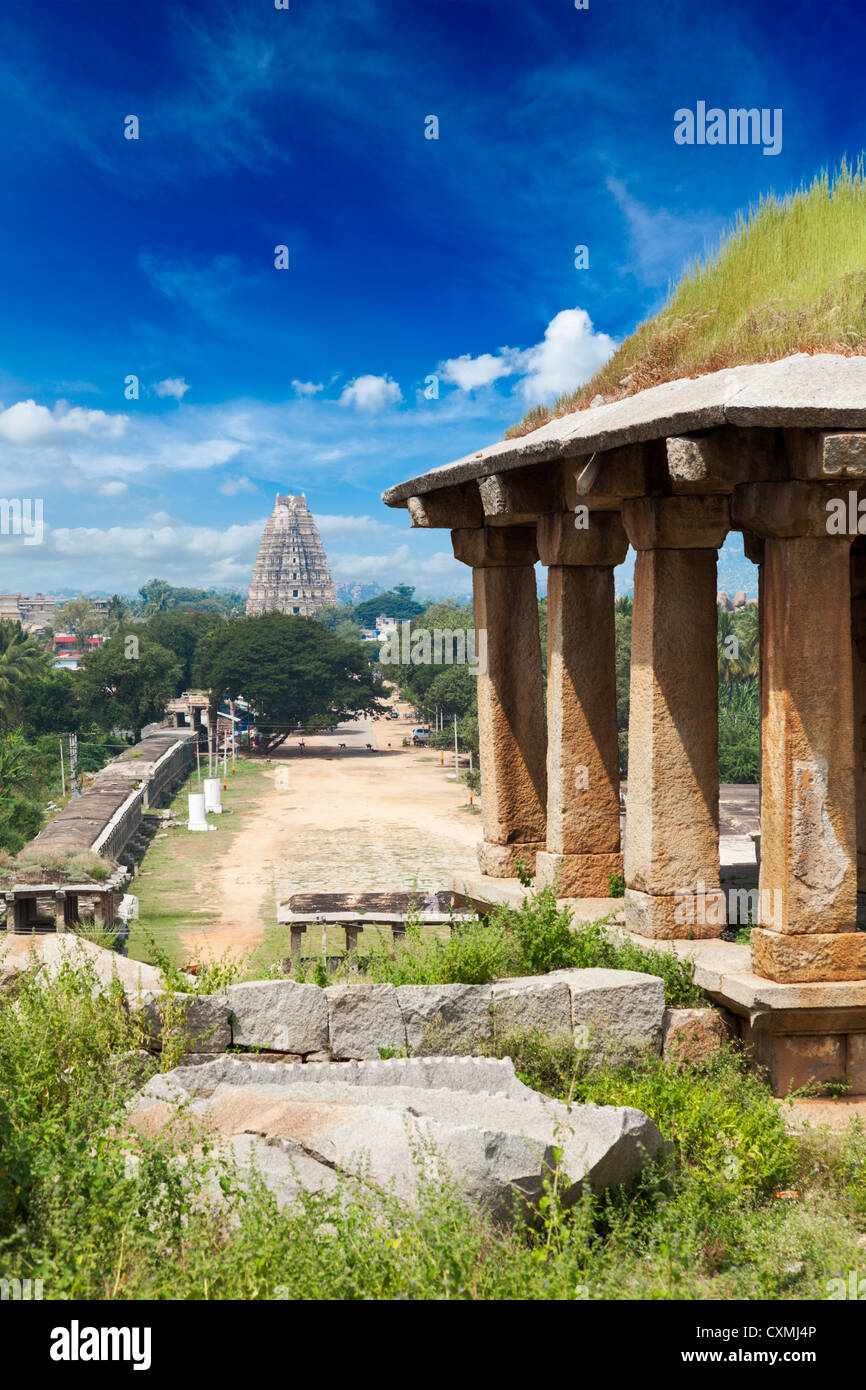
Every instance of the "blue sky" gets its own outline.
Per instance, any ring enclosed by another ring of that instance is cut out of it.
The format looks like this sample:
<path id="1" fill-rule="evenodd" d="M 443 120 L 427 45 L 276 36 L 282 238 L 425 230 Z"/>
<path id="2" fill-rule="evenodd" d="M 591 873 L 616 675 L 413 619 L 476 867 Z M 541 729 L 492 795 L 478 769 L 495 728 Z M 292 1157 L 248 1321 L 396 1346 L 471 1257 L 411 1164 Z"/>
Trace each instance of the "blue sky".
<path id="1" fill-rule="evenodd" d="M 177 583 L 247 586 L 260 532 L 277 491 L 306 491 L 338 581 L 412 582 L 423 593 L 465 593 L 468 575 L 452 558 L 446 533 L 410 533 L 407 514 L 382 507 L 381 488 L 494 440 L 531 405 L 584 381 L 642 318 L 662 305 L 668 282 L 763 190 L 782 192 L 866 145 L 861 79 L 866 23 L 860 0 L 785 3 L 599 0 L 578 11 L 571 0 L 291 0 L 287 11 L 266 0 L 29 0 L 0 16 L 0 496 L 43 498 L 43 544 L 0 534 L 0 591 L 70 588 L 131 592 L 153 574 Z M 673 139 L 675 110 L 697 104 L 783 109 L 783 150 L 767 157 L 759 146 L 680 146 Z M 589 247 L 589 269 L 574 269 L 575 245 Z M 289 247 L 289 269 L 274 268 L 275 246 Z M 139 118 L 139 139 L 123 138 L 128 115 Z M 438 117 L 439 139 L 425 139 L 425 119 Z M 129 375 L 140 379 L 139 399 L 124 397 Z M 438 376 L 439 399 L 424 398 L 429 375 Z"/>

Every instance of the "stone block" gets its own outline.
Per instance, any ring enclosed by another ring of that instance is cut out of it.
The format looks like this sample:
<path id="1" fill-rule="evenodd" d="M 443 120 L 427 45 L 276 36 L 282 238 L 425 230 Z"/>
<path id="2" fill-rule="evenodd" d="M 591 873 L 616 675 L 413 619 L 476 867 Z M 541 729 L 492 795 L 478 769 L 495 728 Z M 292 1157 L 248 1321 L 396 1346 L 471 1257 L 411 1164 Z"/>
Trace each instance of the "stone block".
<path id="1" fill-rule="evenodd" d="M 665 939 L 707 939 L 719 936 L 725 924 L 701 922 L 689 923 L 677 919 L 682 916 L 682 897 L 678 895 L 649 894 L 632 888 L 626 888 L 624 903 L 627 930 L 648 938 Z M 713 894 L 723 892 L 717 888 L 706 888 L 708 910 Z"/>
<path id="2" fill-rule="evenodd" d="M 569 985 L 572 1001 L 572 1019 L 577 1045 L 592 1045 L 594 1037 L 601 1041 L 612 1038 L 630 1047 L 650 1048 L 657 1056 L 661 1051 L 665 1010 L 664 983 L 660 977 L 634 971 L 596 968 L 555 971 L 551 978 L 561 979 Z"/>
<path id="3" fill-rule="evenodd" d="M 254 981 L 231 986 L 227 992 L 232 1015 L 233 1042 L 241 1046 L 266 1048 L 273 1051 L 305 1054 L 328 1049 L 328 1005 L 324 991 L 315 985 L 281 981 Z"/>
<path id="4" fill-rule="evenodd" d="M 173 994 L 149 992 L 141 998 L 140 1019 L 150 1043 L 156 1049 L 161 1049 L 163 1032 L 167 1029 L 170 1035 L 183 1037 L 191 1053 L 223 1053 L 232 1041 L 229 1001 L 226 994 L 204 995 Z"/>
<path id="5" fill-rule="evenodd" d="M 845 1080 L 846 1062 L 845 1035 L 809 1034 L 771 1034 L 759 1030 L 756 1034 L 756 1053 L 758 1062 L 768 1070 L 771 1088 L 775 1096 L 783 1097 L 811 1082 L 820 1083 Z"/>
<path id="6" fill-rule="evenodd" d="M 540 887 L 557 883 L 557 897 L 606 897 L 610 895 L 610 875 L 622 875 L 623 863 L 622 853 L 616 852 L 589 854 L 561 854 L 540 850 L 536 856 L 535 869 L 536 884 Z"/>
<path id="7" fill-rule="evenodd" d="M 405 1025 L 407 1044 L 411 1052 L 463 1050 L 467 1047 L 484 1048 L 492 1043 L 492 1025 L 490 1011 L 491 990 L 488 985 L 446 984 L 397 986 L 397 997 Z"/>
<path id="8" fill-rule="evenodd" d="M 506 845 L 498 844 L 484 840 L 478 845 L 477 852 L 479 866 L 482 874 L 497 878 L 516 878 L 517 874 L 515 865 L 518 860 L 530 875 L 535 873 L 537 852 L 544 850 L 545 841 L 524 842 Z"/>
<path id="9" fill-rule="evenodd" d="M 327 1004 L 330 1054 L 335 1060 L 352 1059 L 379 1058 L 379 1049 L 404 1050 L 407 1046 L 407 1034 L 395 986 L 387 984 L 330 986 L 323 991 Z"/>
<path id="10" fill-rule="evenodd" d="M 756 974 L 774 981 L 796 983 L 815 981 L 852 981 L 866 978 L 866 933 L 844 932 L 829 934 L 789 934 L 753 927 L 750 938 L 752 967 Z"/>
<path id="11" fill-rule="evenodd" d="M 497 1040 L 506 1039 L 510 1034 L 538 1031 L 548 1036 L 556 1036 L 570 1033 L 572 1029 L 572 1005 L 570 988 L 566 980 L 549 975 L 495 982 L 491 987 L 491 1001 L 494 1035 Z"/>
<path id="12" fill-rule="evenodd" d="M 711 1008 L 677 1008 L 665 1010 L 664 1023 L 663 1054 L 672 1060 L 693 1065 L 701 1065 L 715 1056 L 732 1037 L 731 1030 L 718 1010 Z"/>
<path id="13" fill-rule="evenodd" d="M 846 1037 L 847 1055 L 846 1078 L 850 1085 L 852 1095 L 866 1095 L 866 1033 L 852 1033 Z"/>
<path id="14" fill-rule="evenodd" d="M 721 546 L 730 527 L 730 503 L 726 496 L 689 495 L 676 497 L 643 497 L 624 500 L 622 512 L 623 522 L 630 541 L 636 550 L 663 548 L 690 549 L 715 549 Z"/>

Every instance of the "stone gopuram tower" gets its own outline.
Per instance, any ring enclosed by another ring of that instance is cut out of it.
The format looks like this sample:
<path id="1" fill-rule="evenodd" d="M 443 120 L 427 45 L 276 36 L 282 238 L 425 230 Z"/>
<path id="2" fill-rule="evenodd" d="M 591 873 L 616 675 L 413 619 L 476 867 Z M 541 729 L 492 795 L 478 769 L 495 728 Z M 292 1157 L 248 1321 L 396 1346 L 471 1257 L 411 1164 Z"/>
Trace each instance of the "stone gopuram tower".
<path id="1" fill-rule="evenodd" d="M 265 527 L 252 577 L 246 609 L 247 615 L 256 615 L 275 610 L 293 614 L 309 615 L 322 607 L 336 604 L 336 595 L 325 553 L 317 527 L 303 493 L 299 496 L 277 494 L 274 509 Z"/>

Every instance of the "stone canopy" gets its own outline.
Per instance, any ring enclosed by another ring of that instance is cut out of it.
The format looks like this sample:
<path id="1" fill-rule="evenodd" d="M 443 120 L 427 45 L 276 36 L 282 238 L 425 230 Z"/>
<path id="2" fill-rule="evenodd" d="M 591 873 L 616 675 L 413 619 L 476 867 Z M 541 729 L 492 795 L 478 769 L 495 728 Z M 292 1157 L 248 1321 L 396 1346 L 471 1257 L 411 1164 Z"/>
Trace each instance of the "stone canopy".
<path id="1" fill-rule="evenodd" d="M 779 905 L 752 933 L 752 968 L 771 980 L 866 980 L 866 934 L 857 931 L 857 891 L 866 887 L 866 515 L 859 533 L 859 501 L 866 503 L 866 357 L 798 354 L 780 361 L 739 367 L 669 383 L 560 417 L 521 438 L 502 441 L 386 490 L 384 503 L 409 510 L 413 526 L 449 528 L 456 557 L 472 567 L 476 627 L 486 634 L 486 668 L 478 672 L 480 754 L 484 788 L 481 869 L 493 877 L 515 877 L 519 860 L 568 897 L 607 896 L 611 875 L 625 874 L 627 924 L 642 935 L 668 938 L 718 935 L 720 882 L 718 832 L 717 552 L 729 531 L 742 531 L 747 555 L 759 566 L 762 737 L 760 901 Z M 613 571 L 631 544 L 635 551 L 626 851 L 621 854 L 615 676 Z M 545 716 L 534 568 L 539 559 L 548 569 L 547 707 Z M 698 915 L 679 912 L 688 893 L 700 904 Z"/>

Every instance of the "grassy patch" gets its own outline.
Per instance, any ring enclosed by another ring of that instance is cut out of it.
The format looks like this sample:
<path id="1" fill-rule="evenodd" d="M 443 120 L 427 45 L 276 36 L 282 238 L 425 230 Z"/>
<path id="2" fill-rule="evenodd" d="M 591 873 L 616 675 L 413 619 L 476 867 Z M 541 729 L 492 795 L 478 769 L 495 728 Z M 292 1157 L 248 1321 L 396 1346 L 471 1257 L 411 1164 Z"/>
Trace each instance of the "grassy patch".
<path id="1" fill-rule="evenodd" d="M 697 375 L 740 364 L 776 360 L 793 353 L 827 351 L 855 356 L 866 352 L 866 188 L 862 156 L 854 170 L 844 162 L 832 177 L 825 171 L 811 183 L 781 200 L 770 194 L 737 218 L 717 249 L 693 265 L 673 289 L 660 313 L 640 325 L 589 383 L 559 398 L 552 407 L 536 406 L 505 437 L 520 436 L 561 415 L 583 408 L 599 393 L 609 400 L 676 378 Z"/>
<path id="2" fill-rule="evenodd" d="M 235 836 L 243 829 L 245 815 L 268 785 L 266 763 L 239 758 L 235 775 L 228 774 L 226 789 L 222 791 L 223 815 L 208 817 L 215 829 L 207 833 L 189 833 L 185 827 L 188 810 L 187 795 L 196 788 L 195 773 L 185 782 L 171 804 L 172 815 L 185 823 L 167 830 L 165 838 L 151 840 L 131 889 L 139 898 L 139 918 L 132 923 L 128 954 L 133 958 L 153 962 L 150 940 L 156 940 L 164 954 L 177 965 L 190 954 L 181 944 L 181 937 L 214 921 L 214 913 L 207 905 L 207 887 Z M 159 817 L 154 815 L 156 825 L 161 826 Z"/>

